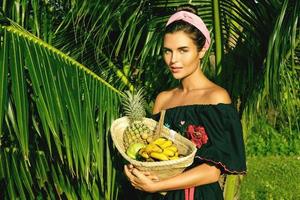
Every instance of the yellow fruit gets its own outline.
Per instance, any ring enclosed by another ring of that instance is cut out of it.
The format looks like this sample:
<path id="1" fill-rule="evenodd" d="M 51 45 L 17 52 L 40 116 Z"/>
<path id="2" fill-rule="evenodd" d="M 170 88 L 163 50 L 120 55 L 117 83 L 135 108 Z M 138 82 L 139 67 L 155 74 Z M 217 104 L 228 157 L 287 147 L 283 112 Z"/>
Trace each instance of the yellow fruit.
<path id="1" fill-rule="evenodd" d="M 142 159 L 140 160 L 145 161 L 146 160 L 147 161 L 150 157 L 148 153 L 146 151 L 146 147 L 142 148 L 141 148 L 138 153 L 141 159 L 142 156 Z"/>
<path id="2" fill-rule="evenodd" d="M 169 160 L 175 160 L 180 158 L 177 156 L 172 156 L 174 157 L 169 157 Z"/>
<path id="3" fill-rule="evenodd" d="M 174 153 L 173 151 L 168 149 L 164 149 L 163 152 L 163 154 L 168 155 L 166 156 L 171 157 L 175 155 L 175 151 Z"/>
<path id="4" fill-rule="evenodd" d="M 166 154 L 156 152 L 152 152 L 150 155 L 151 157 L 156 159 L 159 160 L 164 161 L 169 160 L 168 156 L 164 155 Z"/>
<path id="5" fill-rule="evenodd" d="M 168 140 L 158 145 L 162 148 L 163 149 L 164 149 L 168 147 L 172 146 L 173 142 L 170 140 Z"/>
<path id="6" fill-rule="evenodd" d="M 150 158 L 149 157 L 149 155 L 144 151 L 140 152 L 139 151 L 139 155 L 146 159 Z"/>
<path id="7" fill-rule="evenodd" d="M 171 146 L 166 148 L 168 150 L 170 150 L 174 152 L 174 153 L 178 151 L 177 147 L 174 145 Z"/>
<path id="8" fill-rule="evenodd" d="M 134 92 L 126 91 L 124 93 L 122 101 L 122 105 L 124 110 L 124 114 L 128 117 L 129 121 L 129 125 L 125 130 L 123 134 L 123 136 L 124 146 L 126 150 L 130 145 L 132 143 L 142 143 L 146 144 L 148 142 L 142 138 L 142 134 L 145 133 L 151 133 L 151 131 L 148 126 L 144 124 L 143 119 L 146 115 L 145 109 L 144 104 L 145 106 L 145 94 L 143 90 L 144 89 L 141 89 Z"/>
<path id="9" fill-rule="evenodd" d="M 179 159 L 178 152 L 177 152 L 173 155 L 175 156 L 169 157 L 170 160 L 174 160 Z"/>
<path id="10" fill-rule="evenodd" d="M 153 140 L 153 143 L 159 145 L 165 142 L 166 140 L 167 142 L 167 139 L 162 137 L 157 138 L 154 142 Z"/>
<path id="11" fill-rule="evenodd" d="M 145 160 L 148 162 L 155 162 L 155 160 L 153 158 L 149 157 L 149 158 Z"/>
<path id="12" fill-rule="evenodd" d="M 145 148 L 145 150 L 148 154 L 152 152 L 156 152 L 161 153 L 163 151 L 160 147 L 155 144 L 149 143 L 151 144 L 148 144 Z"/>
<path id="13" fill-rule="evenodd" d="M 129 157 L 133 159 L 137 159 L 137 157 L 136 157 L 140 149 L 145 147 L 145 145 L 141 143 L 134 143 L 130 145 L 127 150 L 126 153 Z"/>

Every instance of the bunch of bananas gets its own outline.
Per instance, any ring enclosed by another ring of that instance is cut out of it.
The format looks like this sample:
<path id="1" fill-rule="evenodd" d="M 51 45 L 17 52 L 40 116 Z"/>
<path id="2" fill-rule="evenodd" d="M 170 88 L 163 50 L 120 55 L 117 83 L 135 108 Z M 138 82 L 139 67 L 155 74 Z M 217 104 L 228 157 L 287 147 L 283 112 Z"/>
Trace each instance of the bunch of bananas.
<path id="1" fill-rule="evenodd" d="M 167 140 L 169 139 L 163 137 L 159 137 L 159 138 L 155 140 L 139 150 L 139 154 L 142 159 L 146 161 L 159 161 L 174 160 L 179 158 L 178 155 L 178 150 L 171 140 Z"/>

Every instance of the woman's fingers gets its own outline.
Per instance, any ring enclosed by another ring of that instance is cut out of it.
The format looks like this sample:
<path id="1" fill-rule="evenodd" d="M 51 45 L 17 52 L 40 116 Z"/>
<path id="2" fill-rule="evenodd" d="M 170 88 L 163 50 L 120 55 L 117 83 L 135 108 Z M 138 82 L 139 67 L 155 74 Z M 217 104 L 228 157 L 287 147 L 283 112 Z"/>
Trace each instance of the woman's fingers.
<path id="1" fill-rule="evenodd" d="M 148 176 L 145 176 L 145 174 L 136 169 L 133 169 L 132 172 L 133 176 L 134 174 L 134 178 L 133 180 L 137 183 L 143 183 L 151 181 L 159 181 L 159 178 L 157 176 L 149 174 Z"/>
<path id="2" fill-rule="evenodd" d="M 157 176 L 153 175 L 149 172 L 142 172 L 135 168 L 131 165 L 126 165 L 125 164 L 124 169 L 126 176 L 131 180 L 129 181 L 133 181 L 135 177 L 138 178 L 138 179 L 147 177 L 147 178 L 152 180 L 155 181 L 159 181 L 159 178 Z"/>
<path id="3" fill-rule="evenodd" d="M 148 173 L 142 172 L 132 166 L 126 165 L 124 167 L 124 172 L 130 182 L 133 187 L 140 190 L 144 190 L 144 186 L 159 180 L 157 176 L 150 174 L 152 173 L 146 172 Z"/>
<path id="4" fill-rule="evenodd" d="M 138 172 L 140 171 L 132 167 L 131 169 L 130 166 L 126 165 L 124 165 L 124 170 L 125 174 L 130 182 L 136 184 L 137 184 L 138 176 L 136 174 L 141 174 L 141 172 Z M 134 173 L 132 172 L 135 172 L 135 175 Z"/>
<path id="5" fill-rule="evenodd" d="M 159 178 L 158 177 L 154 175 L 151 175 L 147 177 L 153 181 L 159 181 Z"/>
<path id="6" fill-rule="evenodd" d="M 129 171 L 126 165 L 124 165 L 124 172 L 127 177 L 129 176 Z"/>
<path id="7" fill-rule="evenodd" d="M 133 165 L 129 164 L 130 165 L 123 165 L 126 166 L 127 170 L 131 172 L 132 170 L 133 169 L 134 169 Z"/>
<path id="8" fill-rule="evenodd" d="M 129 164 L 125 166 L 129 167 L 127 168 L 129 169 L 133 169 L 135 167 L 131 164 Z"/>
<path id="9" fill-rule="evenodd" d="M 159 178 L 155 175 L 154 175 L 147 171 L 148 172 L 142 172 L 145 176 L 154 181 L 159 181 Z"/>
<path id="10" fill-rule="evenodd" d="M 150 176 L 151 174 L 151 173 L 147 171 L 142 173 L 146 176 Z"/>
<path id="11" fill-rule="evenodd" d="M 144 176 L 143 173 L 138 170 L 134 168 L 132 171 L 132 174 L 138 178 L 140 178 Z"/>
<path id="12" fill-rule="evenodd" d="M 134 178 L 133 177 L 132 172 L 131 174 L 132 169 L 128 169 L 130 168 L 126 165 L 124 165 L 124 172 L 127 177 L 130 181 Z"/>
<path id="13" fill-rule="evenodd" d="M 133 166 L 128 165 L 124 165 L 124 172 L 131 184 L 134 188 L 143 191 L 152 191 L 154 181 L 159 181 L 159 180 L 157 176 L 153 175 L 149 172 L 142 172 L 137 169 Z"/>

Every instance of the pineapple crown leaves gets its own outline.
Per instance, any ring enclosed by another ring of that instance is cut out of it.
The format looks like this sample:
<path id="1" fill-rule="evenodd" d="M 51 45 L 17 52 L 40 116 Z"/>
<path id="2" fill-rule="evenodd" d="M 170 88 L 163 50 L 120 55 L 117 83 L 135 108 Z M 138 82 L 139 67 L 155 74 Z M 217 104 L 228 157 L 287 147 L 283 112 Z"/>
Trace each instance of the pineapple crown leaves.
<path id="1" fill-rule="evenodd" d="M 131 121 L 138 120 L 142 120 L 142 118 L 146 116 L 145 106 L 146 102 L 144 98 L 145 94 L 143 89 L 142 88 L 134 92 L 126 91 L 124 92 L 124 96 L 122 100 L 122 104 L 124 112 L 124 113 Z"/>

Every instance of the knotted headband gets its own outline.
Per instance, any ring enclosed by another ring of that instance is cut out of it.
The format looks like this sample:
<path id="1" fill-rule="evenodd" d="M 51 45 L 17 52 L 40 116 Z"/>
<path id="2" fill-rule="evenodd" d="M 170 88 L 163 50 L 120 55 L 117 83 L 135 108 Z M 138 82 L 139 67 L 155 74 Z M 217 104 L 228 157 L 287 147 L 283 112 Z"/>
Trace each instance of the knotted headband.
<path id="1" fill-rule="evenodd" d="M 170 17 L 166 25 L 167 26 L 172 23 L 179 20 L 182 20 L 194 26 L 195 27 L 205 36 L 206 40 L 205 45 L 204 43 L 204 48 L 208 49 L 210 44 L 210 34 L 206 26 L 200 17 L 190 12 L 184 11 L 181 11 L 177 12 Z"/>

